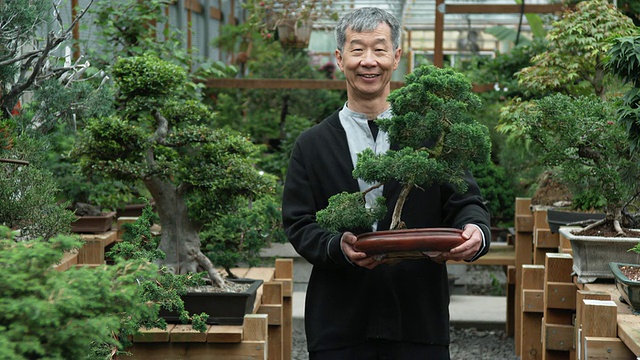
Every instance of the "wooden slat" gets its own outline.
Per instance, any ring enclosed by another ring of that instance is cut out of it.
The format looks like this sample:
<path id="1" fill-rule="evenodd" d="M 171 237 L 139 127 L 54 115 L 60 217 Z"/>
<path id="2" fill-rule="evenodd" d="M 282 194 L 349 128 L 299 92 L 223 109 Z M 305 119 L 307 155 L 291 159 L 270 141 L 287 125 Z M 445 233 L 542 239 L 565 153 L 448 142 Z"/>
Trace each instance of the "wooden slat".
<path id="1" fill-rule="evenodd" d="M 206 341 L 212 343 L 238 343 L 242 342 L 243 338 L 243 327 L 240 325 L 213 325 L 208 329 L 207 334 Z"/>
<path id="2" fill-rule="evenodd" d="M 576 306 L 576 286 L 572 283 L 548 282 L 546 285 L 546 291 L 547 301 L 546 305 L 548 308 L 559 309 L 566 309 L 575 310 Z"/>
<path id="3" fill-rule="evenodd" d="M 516 4 L 447 4 L 446 7 L 445 13 L 450 14 L 505 14 L 514 13 L 519 14 L 522 10 L 522 5 Z M 551 13 L 563 11 L 565 7 L 561 4 L 524 4 L 524 13 Z"/>
<path id="4" fill-rule="evenodd" d="M 613 337 L 585 337 L 584 339 L 586 351 L 584 359 L 593 359 L 622 360 L 636 360 L 636 356 L 630 350 L 619 338 Z"/>
<path id="5" fill-rule="evenodd" d="M 173 330 L 174 324 L 168 324 L 166 329 L 155 328 L 147 329 L 140 329 L 140 334 L 133 334 L 133 342 L 154 342 L 156 343 L 161 342 L 169 342 L 169 337 L 170 331 Z"/>
<path id="6" fill-rule="evenodd" d="M 207 342 L 207 334 L 205 331 L 204 333 L 196 330 L 190 325 L 178 324 L 173 327 L 169 334 L 169 342 Z"/>

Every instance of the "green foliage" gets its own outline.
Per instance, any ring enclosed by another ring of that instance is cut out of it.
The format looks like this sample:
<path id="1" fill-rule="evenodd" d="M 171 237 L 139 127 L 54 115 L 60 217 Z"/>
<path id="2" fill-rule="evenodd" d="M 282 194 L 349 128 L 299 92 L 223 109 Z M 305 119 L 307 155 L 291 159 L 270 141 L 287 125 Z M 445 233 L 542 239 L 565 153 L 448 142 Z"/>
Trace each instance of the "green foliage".
<path id="1" fill-rule="evenodd" d="M 382 184 L 393 179 L 399 181 L 403 186 L 405 195 L 399 197 L 394 214 L 400 214 L 409 189 L 447 183 L 452 184 L 459 192 L 465 192 L 468 188 L 463 176 L 471 165 L 488 161 L 491 149 L 491 145 L 487 128 L 476 121 L 470 114 L 481 106 L 480 99 L 471 92 L 471 83 L 464 75 L 452 69 L 441 69 L 426 64 L 405 77 L 405 86 L 392 92 L 388 98 L 394 116 L 388 119 L 377 119 L 376 123 L 388 134 L 390 143 L 399 146 L 400 150 L 390 150 L 383 154 L 376 155 L 373 151 L 368 149 L 359 154 L 353 174 L 355 178 L 360 178 L 369 183 Z M 359 207 L 363 203 L 362 194 L 339 194 L 331 198 L 326 213 L 331 214 L 330 221 L 336 223 L 328 224 L 324 222 L 324 216 L 319 216 L 318 220 L 321 226 L 342 229 L 353 226 L 355 221 L 359 224 L 373 224 L 367 217 L 370 213 Z M 392 230 L 403 223 L 399 218 L 393 217 L 391 226 Z"/>
<path id="2" fill-rule="evenodd" d="M 31 239 L 38 237 L 48 239 L 60 233 L 69 233 L 71 222 L 75 220 L 75 216 L 69 211 L 65 210 L 66 203 L 60 203 L 56 201 L 59 190 L 55 181 L 43 165 L 44 143 L 26 133 L 16 133 L 12 131 L 15 146 L 5 150 L 0 149 L 0 158 L 6 158 L 29 161 L 30 165 L 26 166 L 0 162 L 0 225 L 8 226 L 13 229 L 21 229 L 21 237 Z M 7 129 L 12 128 L 7 124 Z"/>
<path id="3" fill-rule="evenodd" d="M 224 268 L 230 277 L 237 277 L 231 272 L 231 268 L 242 265 L 255 266 L 259 264 L 261 249 L 275 242 L 282 243 L 286 241 L 281 222 L 281 215 L 279 209 L 280 204 L 275 197 L 266 196 L 254 201 L 243 201 L 236 205 L 234 210 L 222 214 L 216 222 L 206 226 L 200 234 L 205 253 L 213 263 Z"/>
<path id="4" fill-rule="evenodd" d="M 471 171 L 476 180 L 489 209 L 491 216 L 492 225 L 501 226 L 512 223 L 515 209 L 514 199 L 517 197 L 513 181 L 513 179 L 509 176 L 505 167 L 497 166 L 494 162 L 488 161 L 489 162 L 477 164 L 471 167 Z"/>
<path id="5" fill-rule="evenodd" d="M 184 303 L 180 296 L 187 293 L 189 287 L 204 285 L 203 279 L 204 273 L 175 274 L 165 267 L 160 267 L 156 276 L 152 278 L 143 278 L 137 279 L 142 289 L 141 298 L 141 303 L 148 304 L 153 304 L 154 312 L 147 318 L 138 322 L 137 329 L 143 326 L 166 328 L 166 323 L 163 319 L 158 317 L 158 311 L 161 307 L 170 311 L 176 311 L 184 323 L 190 322 L 194 329 L 202 332 L 206 331 L 206 321 L 208 314 L 189 314 L 184 308 Z M 165 254 L 158 248 L 159 238 L 151 232 L 151 227 L 157 220 L 157 215 L 153 210 L 146 199 L 140 199 L 146 203 L 141 216 L 132 223 L 123 223 L 124 230 L 121 242 L 116 243 L 106 255 L 116 261 L 140 260 L 151 263 L 165 258 Z"/>
<path id="6" fill-rule="evenodd" d="M 607 65 L 607 69 L 622 79 L 626 84 L 630 84 L 631 88 L 627 90 L 618 109 L 618 122 L 626 128 L 631 145 L 631 151 L 637 152 L 640 145 L 640 36 L 633 37 L 622 37 L 615 40 L 609 52 L 609 59 Z"/>
<path id="7" fill-rule="evenodd" d="M 165 0 L 148 0 L 143 2 L 135 0 L 126 0 L 122 1 L 97 1 L 89 12 L 93 16 L 95 28 L 92 29 L 95 35 L 87 43 L 88 56 L 95 62 L 98 68 L 107 68 L 110 64 L 114 64 L 119 58 L 141 56 L 147 52 L 161 58 L 178 62 L 183 65 L 188 65 L 190 61 L 190 56 L 185 47 L 184 35 L 174 27 L 166 26 L 169 20 L 165 13 L 165 8 L 172 2 Z M 158 36 L 162 37 L 162 41 L 157 40 Z"/>
<path id="8" fill-rule="evenodd" d="M 562 181 L 579 200 L 582 207 L 594 208 L 602 204 L 602 197 L 606 200 L 606 213 L 615 214 L 630 199 L 637 181 L 638 171 L 635 160 L 631 157 L 624 129 L 614 123 L 615 108 L 611 102 L 607 102 L 593 96 L 572 97 L 560 94 L 556 94 L 527 103 L 520 103 L 504 109 L 502 117 L 521 129 L 532 142 L 538 159 L 545 166 L 556 169 Z M 593 203 L 587 204 L 586 199 L 592 199 Z"/>
<path id="9" fill-rule="evenodd" d="M 631 35 L 635 29 L 631 19 L 624 15 L 613 5 L 606 0 L 592 0 L 579 2 L 573 10 L 567 10 L 563 15 L 562 19 L 554 23 L 547 36 L 550 46 L 550 50 L 537 56 L 533 59 L 534 65 L 520 71 L 518 75 L 519 83 L 534 92 L 545 93 L 552 91 L 558 91 L 574 94 L 587 94 L 589 89 L 593 90 L 599 97 L 605 97 L 604 76 L 605 76 L 603 59 L 611 46 L 610 39 L 615 37 Z"/>
<path id="10" fill-rule="evenodd" d="M 387 210 L 385 203 L 385 199 L 382 197 L 377 198 L 375 206 L 366 209 L 364 195 L 360 193 L 351 193 L 343 192 L 330 198 L 327 208 L 318 211 L 316 215 L 317 222 L 326 228 L 337 232 L 345 230 L 347 227 L 368 228 L 377 220 L 383 218 Z"/>
<path id="11" fill-rule="evenodd" d="M 7 228 L 0 226 L 0 265 L 3 275 L 0 279 L 2 294 L 0 298 L 0 345 L 0 358 L 7 359 L 104 359 L 121 349 L 126 338 L 116 336 L 120 334 L 132 334 L 132 325 L 152 315 L 157 309 L 141 301 L 142 287 L 137 283 L 140 278 L 153 279 L 157 271 L 156 267 L 143 261 L 119 262 L 112 266 L 102 266 L 97 268 L 79 267 L 57 272 L 53 266 L 61 260 L 64 253 L 80 246 L 81 242 L 75 237 L 57 236 L 46 242 L 37 240 L 14 242 Z"/>

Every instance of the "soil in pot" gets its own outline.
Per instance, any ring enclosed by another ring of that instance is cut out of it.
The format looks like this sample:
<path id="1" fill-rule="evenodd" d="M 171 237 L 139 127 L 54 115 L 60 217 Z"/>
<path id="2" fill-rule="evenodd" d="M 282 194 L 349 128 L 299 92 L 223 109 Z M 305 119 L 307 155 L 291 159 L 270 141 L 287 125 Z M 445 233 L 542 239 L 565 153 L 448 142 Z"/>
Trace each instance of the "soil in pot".
<path id="1" fill-rule="evenodd" d="M 640 265 L 636 266 L 628 265 L 623 265 L 619 267 L 620 271 L 630 280 L 633 281 L 640 281 Z"/>

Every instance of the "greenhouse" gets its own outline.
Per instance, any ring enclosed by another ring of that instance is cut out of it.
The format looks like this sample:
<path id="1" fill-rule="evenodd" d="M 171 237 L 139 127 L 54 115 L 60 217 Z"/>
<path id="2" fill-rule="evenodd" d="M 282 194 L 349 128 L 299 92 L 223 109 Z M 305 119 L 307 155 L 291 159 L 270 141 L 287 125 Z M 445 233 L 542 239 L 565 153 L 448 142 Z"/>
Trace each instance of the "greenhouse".
<path id="1" fill-rule="evenodd" d="M 633 0 L 119 0 L 0 0 L 0 270 L 0 359 L 442 359 L 640 359 L 640 5 Z"/>

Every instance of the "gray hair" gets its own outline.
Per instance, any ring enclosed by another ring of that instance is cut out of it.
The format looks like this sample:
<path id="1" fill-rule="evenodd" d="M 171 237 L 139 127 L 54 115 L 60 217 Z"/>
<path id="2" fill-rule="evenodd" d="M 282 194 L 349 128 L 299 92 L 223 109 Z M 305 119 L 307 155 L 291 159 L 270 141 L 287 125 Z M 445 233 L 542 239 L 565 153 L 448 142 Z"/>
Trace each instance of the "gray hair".
<path id="1" fill-rule="evenodd" d="M 335 29 L 335 36 L 338 50 L 342 53 L 346 40 L 346 31 L 350 29 L 356 32 L 361 32 L 372 31 L 376 29 L 380 23 L 385 23 L 391 28 L 391 35 L 394 51 L 400 47 L 400 37 L 401 27 L 399 22 L 395 16 L 384 10 L 373 7 L 362 7 L 354 10 L 344 15 L 338 22 Z"/>

